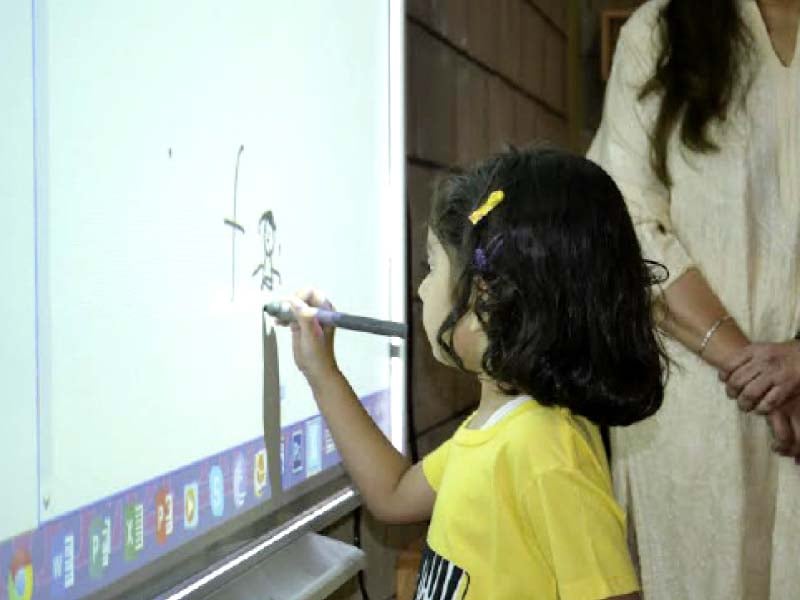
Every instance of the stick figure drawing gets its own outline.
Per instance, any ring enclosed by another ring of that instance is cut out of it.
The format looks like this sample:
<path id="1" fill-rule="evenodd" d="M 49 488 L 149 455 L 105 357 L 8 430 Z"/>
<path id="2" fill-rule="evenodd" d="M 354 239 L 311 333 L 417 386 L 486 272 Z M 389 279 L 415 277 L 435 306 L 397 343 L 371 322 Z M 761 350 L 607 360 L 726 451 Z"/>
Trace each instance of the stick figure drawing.
<path id="1" fill-rule="evenodd" d="M 275 278 L 279 284 L 281 280 L 280 272 L 274 267 L 276 249 L 279 254 L 279 247 L 276 241 L 277 230 L 272 210 L 268 210 L 262 214 L 259 220 L 259 229 L 262 235 L 264 256 L 263 261 L 253 272 L 251 276 L 255 276 L 261 273 L 261 289 L 271 291 L 273 290 L 275 283 Z"/>

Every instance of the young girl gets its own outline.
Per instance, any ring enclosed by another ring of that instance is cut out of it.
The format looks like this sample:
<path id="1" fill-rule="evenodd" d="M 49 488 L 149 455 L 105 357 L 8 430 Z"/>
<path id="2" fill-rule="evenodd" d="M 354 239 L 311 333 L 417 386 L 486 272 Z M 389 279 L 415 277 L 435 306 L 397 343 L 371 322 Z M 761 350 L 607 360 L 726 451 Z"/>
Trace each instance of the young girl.
<path id="1" fill-rule="evenodd" d="M 552 149 L 511 150 L 443 183 L 435 199 L 428 234 L 429 273 L 420 286 L 424 327 L 437 360 L 475 374 L 481 383 L 480 405 L 449 440 L 415 466 L 394 449 L 372 422 L 338 368 L 333 351 L 333 330 L 323 329 L 314 318 L 315 307 L 330 305 L 319 292 L 306 291 L 291 300 L 298 321 L 292 325 L 295 361 L 308 380 L 347 469 L 375 517 L 394 524 L 431 519 L 415 597 L 422 599 L 528 599 L 596 600 L 608 598 L 638 599 L 638 584 L 627 549 L 625 519 L 613 496 L 605 455 L 597 424 L 626 425 L 653 415 L 662 400 L 662 353 L 654 335 L 650 304 L 651 270 L 644 261 L 620 192 L 607 174 L 590 161 Z"/>

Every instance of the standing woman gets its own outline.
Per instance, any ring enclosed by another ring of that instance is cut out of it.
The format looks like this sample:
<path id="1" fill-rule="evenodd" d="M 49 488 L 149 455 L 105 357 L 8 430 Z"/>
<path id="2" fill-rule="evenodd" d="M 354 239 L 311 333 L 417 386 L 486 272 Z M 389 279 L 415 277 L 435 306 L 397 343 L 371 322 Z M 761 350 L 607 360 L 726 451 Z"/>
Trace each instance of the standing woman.
<path id="1" fill-rule="evenodd" d="M 800 343 L 792 339 L 800 327 L 800 60 L 797 40 L 800 0 L 650 0 L 633 15 L 621 32 L 607 89 L 602 124 L 587 155 L 612 174 L 626 198 L 645 256 L 666 265 L 670 274 L 657 301 L 668 352 L 674 360 L 661 411 L 645 422 L 612 432 L 612 453 L 617 497 L 627 508 L 640 562 L 644 598 L 651 600 L 788 600 L 800 598 L 800 469 L 790 457 L 800 454 Z"/>

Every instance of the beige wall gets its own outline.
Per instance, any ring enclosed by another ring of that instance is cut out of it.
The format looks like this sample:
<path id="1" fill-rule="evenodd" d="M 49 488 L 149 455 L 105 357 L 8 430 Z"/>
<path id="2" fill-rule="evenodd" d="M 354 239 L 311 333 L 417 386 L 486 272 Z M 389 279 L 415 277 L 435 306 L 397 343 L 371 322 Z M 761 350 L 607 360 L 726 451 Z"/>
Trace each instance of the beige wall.
<path id="1" fill-rule="evenodd" d="M 410 392 L 414 415 L 414 430 L 421 457 L 445 440 L 477 401 L 477 388 L 471 380 L 434 362 L 420 322 L 421 304 L 415 292 L 423 274 L 420 265 L 425 258 L 425 225 L 430 205 L 430 189 L 437 176 L 501 149 L 505 142 L 522 145 L 540 137 L 565 146 L 570 138 L 570 115 L 575 113 L 570 97 L 578 88 L 569 85 L 567 47 L 579 48 L 574 27 L 570 27 L 578 3 L 565 0 L 407 0 L 407 182 L 411 279 L 412 336 L 409 359 L 413 374 Z M 424 533 L 424 526 L 386 527 L 366 516 L 362 530 L 363 545 L 369 557 L 366 581 L 371 600 L 393 599 L 396 551 Z M 353 517 L 342 520 L 328 533 L 346 541 L 352 541 Z M 334 596 L 339 599 L 360 599 L 356 582 L 352 581 Z"/>

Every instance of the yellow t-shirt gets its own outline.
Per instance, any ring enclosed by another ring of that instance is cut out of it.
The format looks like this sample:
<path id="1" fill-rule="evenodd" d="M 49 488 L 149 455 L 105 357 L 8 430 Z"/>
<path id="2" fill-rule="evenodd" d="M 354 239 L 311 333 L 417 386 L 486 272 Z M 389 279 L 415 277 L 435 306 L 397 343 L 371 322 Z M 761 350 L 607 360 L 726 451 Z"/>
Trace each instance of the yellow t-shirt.
<path id="1" fill-rule="evenodd" d="M 609 471 L 597 426 L 561 407 L 544 407 L 531 400 L 516 408 L 500 422 L 483 430 L 468 429 L 466 420 L 451 439 L 423 459 L 423 472 L 437 495 L 420 571 L 416 598 L 427 600 L 473 599 L 478 600 L 522 600 L 526 599 L 597 600 L 638 591 L 639 587 L 626 544 L 625 516 L 613 497 Z"/>

